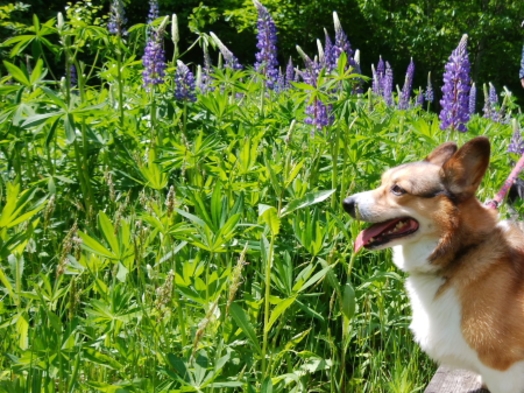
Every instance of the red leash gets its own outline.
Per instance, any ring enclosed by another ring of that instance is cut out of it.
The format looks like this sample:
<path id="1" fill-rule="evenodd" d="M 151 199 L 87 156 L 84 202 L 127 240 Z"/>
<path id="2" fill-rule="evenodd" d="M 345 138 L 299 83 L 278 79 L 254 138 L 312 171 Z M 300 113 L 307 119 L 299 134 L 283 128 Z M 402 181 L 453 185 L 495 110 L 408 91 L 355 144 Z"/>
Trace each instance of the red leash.
<path id="1" fill-rule="evenodd" d="M 500 190 L 496 195 L 493 200 L 486 202 L 485 204 L 488 208 L 497 209 L 504 199 L 508 191 L 515 181 L 519 174 L 524 168 L 524 155 L 522 155 Z"/>

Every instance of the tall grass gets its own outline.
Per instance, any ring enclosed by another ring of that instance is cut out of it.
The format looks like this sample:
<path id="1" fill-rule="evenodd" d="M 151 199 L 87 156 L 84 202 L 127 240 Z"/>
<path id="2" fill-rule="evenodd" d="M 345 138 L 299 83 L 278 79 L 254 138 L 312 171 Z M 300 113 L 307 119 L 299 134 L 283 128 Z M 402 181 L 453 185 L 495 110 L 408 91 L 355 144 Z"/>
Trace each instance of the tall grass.
<path id="1" fill-rule="evenodd" d="M 59 32 L 52 21 L 41 24 L 36 17 L 26 36 L 11 41 L 12 58 L 3 62 L 8 72 L 0 81 L 0 149 L 0 299 L 0 392 L 338 392 L 421 392 L 435 368 L 414 344 L 408 328 L 410 311 L 403 287 L 403 276 L 392 267 L 389 252 L 352 254 L 352 242 L 360 228 L 340 208 L 345 195 L 375 186 L 384 168 L 421 158 L 439 143 L 452 138 L 461 143 L 477 134 L 489 135 L 494 147 L 492 166 L 480 192 L 482 198 L 490 197 L 509 171 L 506 150 L 512 127 L 477 117 L 470 121 L 468 134 L 452 134 L 440 131 L 437 117 L 419 108 L 399 111 L 385 105 L 381 98 L 354 93 L 355 76 L 335 72 L 321 80 L 319 88 L 333 106 L 334 123 L 320 131 L 303 122 L 310 92 L 303 83 L 279 92 L 265 89 L 263 80 L 252 70 L 238 71 L 217 68 L 213 75 L 213 89 L 192 102 L 176 102 L 172 92 L 173 65 L 169 67 L 167 81 L 152 93 L 143 89 L 137 49 L 146 34 L 143 26 L 132 27 L 125 45 L 100 27 L 67 21 Z M 67 66 L 75 64 L 80 78 L 75 86 L 68 75 L 62 82 L 53 79 L 47 61 L 51 53 L 61 55 Z M 90 65 L 83 62 L 80 55 L 88 47 L 95 54 Z M 26 64 L 19 59 L 29 50 L 32 56 Z M 61 40 L 55 44 L 45 38 L 51 35 Z"/>

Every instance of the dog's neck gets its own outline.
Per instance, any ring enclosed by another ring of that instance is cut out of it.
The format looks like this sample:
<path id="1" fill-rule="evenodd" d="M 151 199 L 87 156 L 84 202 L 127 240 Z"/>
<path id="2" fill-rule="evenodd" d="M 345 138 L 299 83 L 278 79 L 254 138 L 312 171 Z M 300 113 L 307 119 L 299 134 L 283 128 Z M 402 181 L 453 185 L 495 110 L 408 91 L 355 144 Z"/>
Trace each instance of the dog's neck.
<path id="1" fill-rule="evenodd" d="M 422 238 L 416 242 L 393 247 L 393 261 L 400 269 L 411 274 L 432 274 L 437 276 L 444 277 L 448 274 L 450 269 L 454 269 L 468 254 L 478 246 L 487 242 L 497 223 L 497 214 L 496 210 L 486 208 L 477 199 L 473 199 L 464 204 L 457 205 L 453 219 L 444 224 L 448 226 L 438 238 L 432 237 Z M 465 219 L 465 217 L 473 217 L 476 219 Z"/>

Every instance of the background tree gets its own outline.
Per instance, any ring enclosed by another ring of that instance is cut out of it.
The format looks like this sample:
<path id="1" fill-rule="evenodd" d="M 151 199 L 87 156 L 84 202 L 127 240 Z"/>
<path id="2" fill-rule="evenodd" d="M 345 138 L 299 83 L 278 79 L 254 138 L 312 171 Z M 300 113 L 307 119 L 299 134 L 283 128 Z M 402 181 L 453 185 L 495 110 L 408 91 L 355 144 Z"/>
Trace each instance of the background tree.
<path id="1" fill-rule="evenodd" d="M 412 56 L 416 65 L 414 88 L 426 85 L 427 72 L 431 71 L 436 91 L 439 95 L 444 63 L 463 34 L 468 34 L 470 55 L 472 66 L 472 80 L 480 84 L 491 82 L 500 89 L 506 85 L 519 99 L 524 99 L 524 92 L 518 82 L 518 68 L 520 52 L 523 42 L 523 33 L 519 26 L 524 16 L 524 2 L 509 0 L 318 0 L 267 0 L 262 3 L 267 7 L 275 21 L 278 29 L 279 63 L 285 64 L 290 55 L 300 64 L 295 47 L 298 43 L 307 53 L 315 54 L 317 37 L 323 41 L 325 28 L 333 35 L 332 12 L 336 10 L 354 49 L 361 49 L 362 73 L 371 75 L 370 65 L 378 61 L 379 55 L 388 60 L 397 75 L 403 75 Z M 194 41 L 196 32 L 215 32 L 235 54 L 242 64 L 254 64 L 255 44 L 256 10 L 251 0 L 159 0 L 161 14 L 177 13 L 182 41 L 187 45 Z M 32 13 L 37 13 L 42 21 L 54 16 L 59 11 L 64 12 L 64 2 L 57 0 L 25 0 L 26 6 L 9 6 L 0 8 L 0 39 L 20 31 L 20 22 L 29 22 Z M 143 22 L 148 9 L 148 2 L 126 1 L 126 12 L 130 25 Z M 108 0 L 75 1 L 76 9 L 95 10 L 102 17 L 110 6 Z M 202 63 L 201 52 L 197 45 L 185 58 L 186 62 Z M 402 81 L 398 78 L 395 83 L 401 85 Z"/>

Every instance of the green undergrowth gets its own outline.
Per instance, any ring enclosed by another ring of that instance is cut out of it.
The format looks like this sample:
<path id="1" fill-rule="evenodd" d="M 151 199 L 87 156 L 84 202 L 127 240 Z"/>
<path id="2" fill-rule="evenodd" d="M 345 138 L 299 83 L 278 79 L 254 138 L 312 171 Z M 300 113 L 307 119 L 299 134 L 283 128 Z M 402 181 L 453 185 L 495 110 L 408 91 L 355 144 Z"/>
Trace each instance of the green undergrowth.
<path id="1" fill-rule="evenodd" d="M 214 70 L 214 91 L 198 95 L 197 102 L 176 102 L 173 96 L 173 64 L 169 65 L 167 83 L 148 92 L 142 87 L 140 62 L 135 57 L 132 35 L 127 46 L 97 27 L 68 25 L 58 33 L 51 24 L 39 24 L 34 41 L 14 48 L 13 58 L 3 63 L 9 72 L 0 83 L 0 354 L 0 393 L 34 392 L 266 392 L 421 392 L 436 368 L 414 343 L 408 327 L 411 313 L 403 286 L 404 276 L 392 266 L 390 252 L 352 254 L 353 240 L 362 227 L 346 215 L 340 205 L 346 195 L 376 186 L 384 169 L 422 158 L 441 142 L 454 139 L 460 144 L 476 135 L 488 135 L 493 144 L 492 165 L 479 193 L 482 200 L 492 196 L 510 171 L 507 148 L 512 128 L 475 116 L 466 135 L 440 131 L 438 117 L 419 108 L 402 111 L 393 109 L 371 94 L 355 94 L 355 76 L 346 72 L 344 58 L 332 76 L 321 76 L 315 89 L 300 84 L 281 92 L 266 90 L 260 77 L 252 71 Z M 304 123 L 304 108 L 316 94 L 333 104 L 334 123 L 320 131 Z M 78 69 L 78 85 L 72 85 L 69 74 L 60 84 L 51 77 L 43 53 L 61 54 Z M 98 62 L 88 65 L 75 58 L 89 39 L 98 49 Z M 46 49 L 45 28 L 62 38 L 61 44 Z M 34 51 L 28 66 L 17 59 L 26 48 Z"/>

